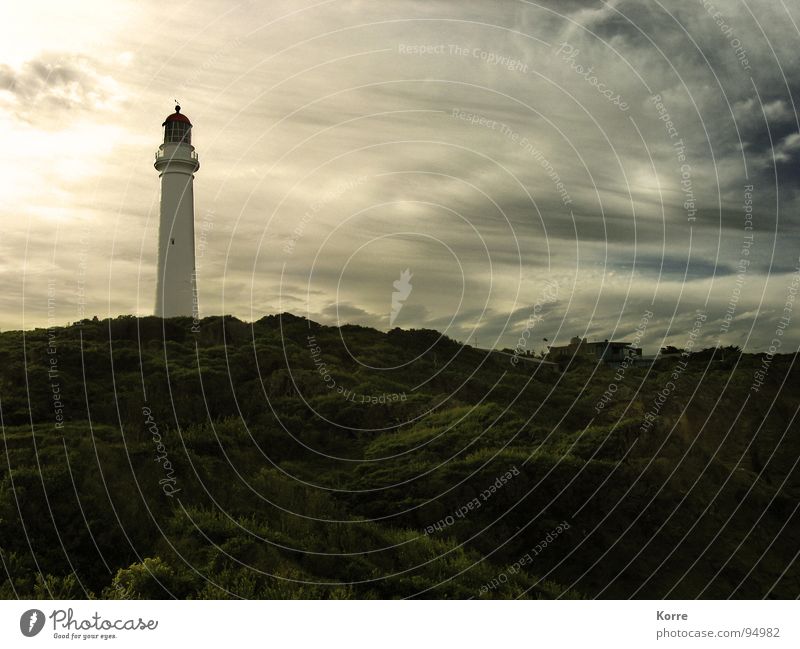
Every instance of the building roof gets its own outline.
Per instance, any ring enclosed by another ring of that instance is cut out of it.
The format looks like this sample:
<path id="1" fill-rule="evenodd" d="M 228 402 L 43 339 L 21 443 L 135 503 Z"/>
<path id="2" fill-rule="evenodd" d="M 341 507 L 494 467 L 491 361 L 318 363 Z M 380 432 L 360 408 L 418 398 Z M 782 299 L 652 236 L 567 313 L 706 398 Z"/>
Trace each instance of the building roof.
<path id="1" fill-rule="evenodd" d="M 180 113 L 180 106 L 176 104 L 175 108 L 175 112 L 167 117 L 162 125 L 163 126 L 170 122 L 181 122 L 189 124 L 191 127 L 191 122 L 185 115 Z"/>
<path id="2" fill-rule="evenodd" d="M 589 342 L 584 340 L 579 343 L 572 343 L 565 345 L 551 345 L 547 347 L 550 349 L 566 349 L 574 347 L 578 345 L 586 345 L 595 346 L 599 345 L 606 346 L 631 346 L 633 343 L 622 341 L 601 341 Z"/>

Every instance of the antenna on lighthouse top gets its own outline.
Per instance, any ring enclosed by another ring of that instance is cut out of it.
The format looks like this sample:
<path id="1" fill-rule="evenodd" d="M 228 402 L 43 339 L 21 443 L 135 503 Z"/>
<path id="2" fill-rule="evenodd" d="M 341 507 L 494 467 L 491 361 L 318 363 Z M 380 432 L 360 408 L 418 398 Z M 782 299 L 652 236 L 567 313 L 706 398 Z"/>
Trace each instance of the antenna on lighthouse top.
<path id="1" fill-rule="evenodd" d="M 176 103 L 175 110 L 178 114 L 180 111 L 180 107 L 179 103 L 177 99 L 175 99 L 175 105 Z"/>

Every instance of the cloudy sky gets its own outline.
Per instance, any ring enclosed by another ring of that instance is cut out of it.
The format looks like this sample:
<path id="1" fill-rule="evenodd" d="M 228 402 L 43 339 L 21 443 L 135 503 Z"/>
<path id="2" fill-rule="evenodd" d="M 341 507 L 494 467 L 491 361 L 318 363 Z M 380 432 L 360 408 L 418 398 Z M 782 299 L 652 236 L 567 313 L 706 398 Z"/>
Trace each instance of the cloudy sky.
<path id="1" fill-rule="evenodd" d="M 176 97 L 194 124 L 193 142 L 202 162 L 194 184 L 201 315 L 231 313 L 247 321 L 285 310 L 327 323 L 350 322 L 389 329 L 393 283 L 409 268 L 412 288 L 394 325 L 434 328 L 484 346 L 512 346 L 527 327 L 539 348 L 543 338 L 630 339 L 646 311 L 655 313 L 641 341 L 648 353 L 667 343 L 684 346 L 698 310 L 706 314 L 701 343 L 738 344 L 754 351 L 768 347 L 798 279 L 800 241 L 799 5 L 788 0 L 446 1 L 146 2 L 4 2 L 0 19 L 0 132 L 3 236 L 0 240 L 0 329 L 66 324 L 82 317 L 153 313 L 159 193 L 153 155 Z M 794 321 L 782 339 L 782 351 L 796 351 L 800 337 Z"/>

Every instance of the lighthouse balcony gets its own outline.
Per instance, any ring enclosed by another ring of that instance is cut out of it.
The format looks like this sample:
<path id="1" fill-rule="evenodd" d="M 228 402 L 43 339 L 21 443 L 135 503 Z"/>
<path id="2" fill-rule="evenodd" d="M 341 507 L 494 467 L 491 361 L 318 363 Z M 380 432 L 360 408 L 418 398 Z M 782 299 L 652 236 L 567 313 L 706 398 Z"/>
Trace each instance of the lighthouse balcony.
<path id="1" fill-rule="evenodd" d="M 187 150 L 189 147 L 182 147 L 172 146 L 167 149 L 162 147 L 155 152 L 155 161 L 158 161 L 164 158 L 185 159 L 189 159 L 194 161 L 198 161 L 198 155 L 194 149 Z"/>

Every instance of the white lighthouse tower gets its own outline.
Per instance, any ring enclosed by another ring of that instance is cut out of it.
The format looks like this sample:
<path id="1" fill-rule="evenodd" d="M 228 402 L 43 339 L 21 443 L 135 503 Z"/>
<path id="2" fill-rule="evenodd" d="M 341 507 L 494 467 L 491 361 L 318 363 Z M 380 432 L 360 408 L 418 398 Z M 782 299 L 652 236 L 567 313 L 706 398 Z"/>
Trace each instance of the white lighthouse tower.
<path id="1" fill-rule="evenodd" d="M 195 268 L 194 213 L 193 186 L 194 173 L 199 169 L 198 157 L 191 143 L 191 121 L 180 112 L 180 106 L 176 105 L 174 114 L 169 115 L 162 125 L 164 129 L 163 142 L 156 153 L 154 166 L 158 170 L 161 182 L 157 288 L 154 314 L 159 317 L 187 316 L 198 318 L 198 306 Z"/>

